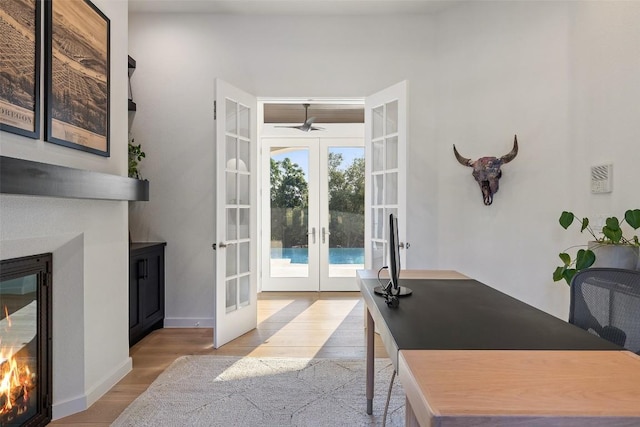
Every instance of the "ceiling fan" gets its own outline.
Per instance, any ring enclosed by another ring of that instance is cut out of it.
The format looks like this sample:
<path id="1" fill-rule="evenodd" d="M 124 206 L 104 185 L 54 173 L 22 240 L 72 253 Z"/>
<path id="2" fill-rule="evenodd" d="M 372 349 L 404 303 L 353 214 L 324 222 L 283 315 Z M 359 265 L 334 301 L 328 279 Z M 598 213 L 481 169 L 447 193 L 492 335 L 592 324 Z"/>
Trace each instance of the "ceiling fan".
<path id="1" fill-rule="evenodd" d="M 310 104 L 306 103 L 302 105 L 305 109 L 305 119 L 304 123 L 300 125 L 288 126 L 274 126 L 281 128 L 292 128 L 300 130 L 306 132 L 318 130 L 324 130 L 324 128 L 312 126 L 313 122 L 315 121 L 315 117 L 308 117 L 308 109 Z"/>

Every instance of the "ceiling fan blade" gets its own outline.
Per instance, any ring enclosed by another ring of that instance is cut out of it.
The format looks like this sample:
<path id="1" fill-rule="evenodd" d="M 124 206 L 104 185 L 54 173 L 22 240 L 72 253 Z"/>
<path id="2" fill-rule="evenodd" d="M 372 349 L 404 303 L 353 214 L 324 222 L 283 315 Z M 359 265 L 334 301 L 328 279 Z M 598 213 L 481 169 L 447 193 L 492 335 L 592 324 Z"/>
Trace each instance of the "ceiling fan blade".
<path id="1" fill-rule="evenodd" d="M 316 120 L 315 117 L 311 117 L 307 118 L 307 115 L 309 104 L 302 104 L 305 108 L 305 119 L 304 123 L 300 125 L 286 126 L 274 126 L 280 128 L 292 128 L 297 129 L 301 131 L 308 132 L 314 130 L 324 130 L 324 128 L 316 127 L 312 126 L 313 122 Z"/>

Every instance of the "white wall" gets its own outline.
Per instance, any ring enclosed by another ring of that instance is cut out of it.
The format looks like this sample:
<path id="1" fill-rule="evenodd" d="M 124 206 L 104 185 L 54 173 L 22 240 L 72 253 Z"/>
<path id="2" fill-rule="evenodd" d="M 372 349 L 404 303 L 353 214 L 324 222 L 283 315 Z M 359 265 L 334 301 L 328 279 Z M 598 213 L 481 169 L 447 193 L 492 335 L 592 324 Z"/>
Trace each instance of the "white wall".
<path id="1" fill-rule="evenodd" d="M 411 139 L 421 148 L 412 153 L 409 172 L 409 192 L 423 195 L 410 200 L 409 213 L 435 219 L 435 209 L 425 214 L 429 194 L 435 194 L 435 186 L 423 186 L 424 172 L 422 163 L 427 161 L 426 141 L 433 130 L 432 93 L 433 68 L 432 59 L 433 29 L 429 17 L 386 18 L 382 17 L 295 17 L 134 14 L 130 17 L 130 53 L 138 62 L 132 81 L 133 91 L 138 110 L 132 127 L 136 143 L 141 143 L 147 155 L 141 167 L 142 175 L 150 181 L 150 202 L 132 204 L 130 214 L 133 238 L 143 240 L 166 240 L 166 325 L 179 326 L 210 325 L 213 312 L 213 193 L 213 125 L 212 114 L 214 78 L 219 77 L 248 92 L 264 97 L 361 97 L 376 92 L 404 79 L 410 80 Z M 416 221 L 408 226 L 408 234 L 431 237 L 422 241 L 413 241 L 409 260 L 428 259 L 435 266 L 435 248 L 430 245 L 435 235 L 426 222 Z"/>
<path id="2" fill-rule="evenodd" d="M 151 201 L 131 208 L 132 230 L 137 240 L 167 240 L 167 316 L 178 325 L 212 317 L 212 186 L 211 171 L 213 131 L 211 109 L 214 77 L 220 77 L 258 96 L 364 96 L 406 78 L 409 82 L 410 116 L 408 182 L 409 268 L 454 268 L 562 318 L 568 310 L 567 286 L 550 280 L 560 251 L 573 244 L 587 242 L 584 236 L 562 231 L 556 221 L 562 210 L 620 215 L 628 207 L 639 207 L 637 156 L 632 146 L 638 141 L 637 103 L 640 80 L 638 69 L 640 39 L 639 2 L 518 2 L 486 1 L 464 3 L 432 16 L 390 17 L 301 17 L 134 14 L 130 18 L 130 51 L 139 63 L 132 83 L 139 109 L 133 127 L 137 142 L 141 142 L 148 155 L 141 172 L 151 181 Z M 520 153 L 514 161 L 504 167 L 500 190 L 491 207 L 484 206 L 470 169 L 462 167 L 454 158 L 450 147 L 455 143 L 465 157 L 500 155 L 510 151 L 514 133 L 519 135 Z M 615 190 L 611 195 L 590 195 L 588 183 L 589 165 L 613 160 L 615 167 Z"/>
<path id="3" fill-rule="evenodd" d="M 53 415 L 57 418 L 84 409 L 102 395 L 132 368 L 128 352 L 128 215 L 127 202 L 60 199 L 9 195 L 0 195 L 0 260 L 47 251 L 53 252 L 54 279 L 53 289 L 54 320 L 53 324 L 54 356 Z M 126 1 L 94 0 L 94 4 L 111 19 L 111 156 L 106 158 L 44 142 L 44 131 L 40 141 L 0 132 L 0 151 L 1 155 L 127 176 L 127 112 L 125 108 L 127 96 L 127 34 L 128 10 Z"/>
<path id="4" fill-rule="evenodd" d="M 637 24 L 640 11 L 640 2 L 480 2 L 447 11 L 438 18 L 438 105 L 436 123 L 439 165 L 439 258 L 441 268 L 454 268 L 565 319 L 568 312 L 568 288 L 564 282 L 553 283 L 551 275 L 559 261 L 557 254 L 571 245 L 587 243 L 587 236 L 562 230 L 557 221 L 562 210 L 572 210 L 583 216 L 605 214 L 622 216 L 625 209 L 640 207 L 637 143 L 639 130 L 637 124 L 638 105 L 640 28 Z M 468 158 L 507 153 L 517 132 L 521 152 L 513 162 L 504 166 L 500 189 L 491 207 L 482 206 L 479 188 L 470 175 L 471 170 L 453 161 L 452 143 Z M 613 193 L 606 195 L 590 195 L 589 166 L 609 161 L 615 164 L 615 185 Z"/>
<path id="5" fill-rule="evenodd" d="M 617 214 L 619 218 L 627 208 L 640 208 L 640 192 L 638 188 L 640 177 L 638 143 L 640 139 L 640 126 L 638 126 L 640 90 L 640 35 L 640 4 L 636 2 L 619 2 L 589 2 L 583 7 L 575 10 L 571 31 L 574 49 L 571 65 L 571 100 L 572 116 L 571 125 L 572 155 L 580 155 L 581 164 L 573 170 L 573 180 L 576 190 L 577 203 L 575 208 L 587 214 Z M 587 186 L 583 185 L 589 174 L 589 166 L 611 161 L 614 165 L 614 191 L 606 195 L 591 196 Z"/>

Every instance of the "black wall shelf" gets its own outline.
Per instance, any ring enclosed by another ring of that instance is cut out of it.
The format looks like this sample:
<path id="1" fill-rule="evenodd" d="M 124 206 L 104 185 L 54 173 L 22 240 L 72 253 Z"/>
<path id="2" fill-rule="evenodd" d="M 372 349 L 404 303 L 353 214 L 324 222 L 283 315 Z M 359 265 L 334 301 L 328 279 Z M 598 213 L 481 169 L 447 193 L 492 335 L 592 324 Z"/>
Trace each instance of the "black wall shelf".
<path id="1" fill-rule="evenodd" d="M 136 112 L 136 104 L 133 100 L 131 85 L 131 77 L 136 67 L 136 61 L 130 56 L 128 56 L 128 90 L 129 94 L 128 105 L 128 111 L 132 112 Z"/>
<path id="2" fill-rule="evenodd" d="M 105 173 L 60 166 L 4 156 L 0 156 L 0 193 L 8 194 L 83 199 L 134 201 L 149 201 L 149 181 L 142 180 Z"/>

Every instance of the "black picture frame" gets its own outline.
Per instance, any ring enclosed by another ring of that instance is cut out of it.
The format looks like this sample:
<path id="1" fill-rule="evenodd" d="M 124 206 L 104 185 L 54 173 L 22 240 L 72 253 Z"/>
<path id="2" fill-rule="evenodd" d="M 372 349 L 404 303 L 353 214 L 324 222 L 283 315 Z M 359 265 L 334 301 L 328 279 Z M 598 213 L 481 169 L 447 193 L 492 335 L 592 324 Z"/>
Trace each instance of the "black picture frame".
<path id="1" fill-rule="evenodd" d="M 9 58 L 3 65 L 4 72 L 0 74 L 0 130 L 35 139 L 40 139 L 40 101 L 41 31 L 41 0 L 13 0 L 0 3 L 0 32 L 2 36 L 3 53 Z"/>
<path id="2" fill-rule="evenodd" d="M 46 85 L 45 97 L 46 107 L 46 141 L 106 157 L 110 157 L 110 21 L 90 0 L 46 0 L 45 5 L 45 15 L 46 29 L 45 39 Z"/>

